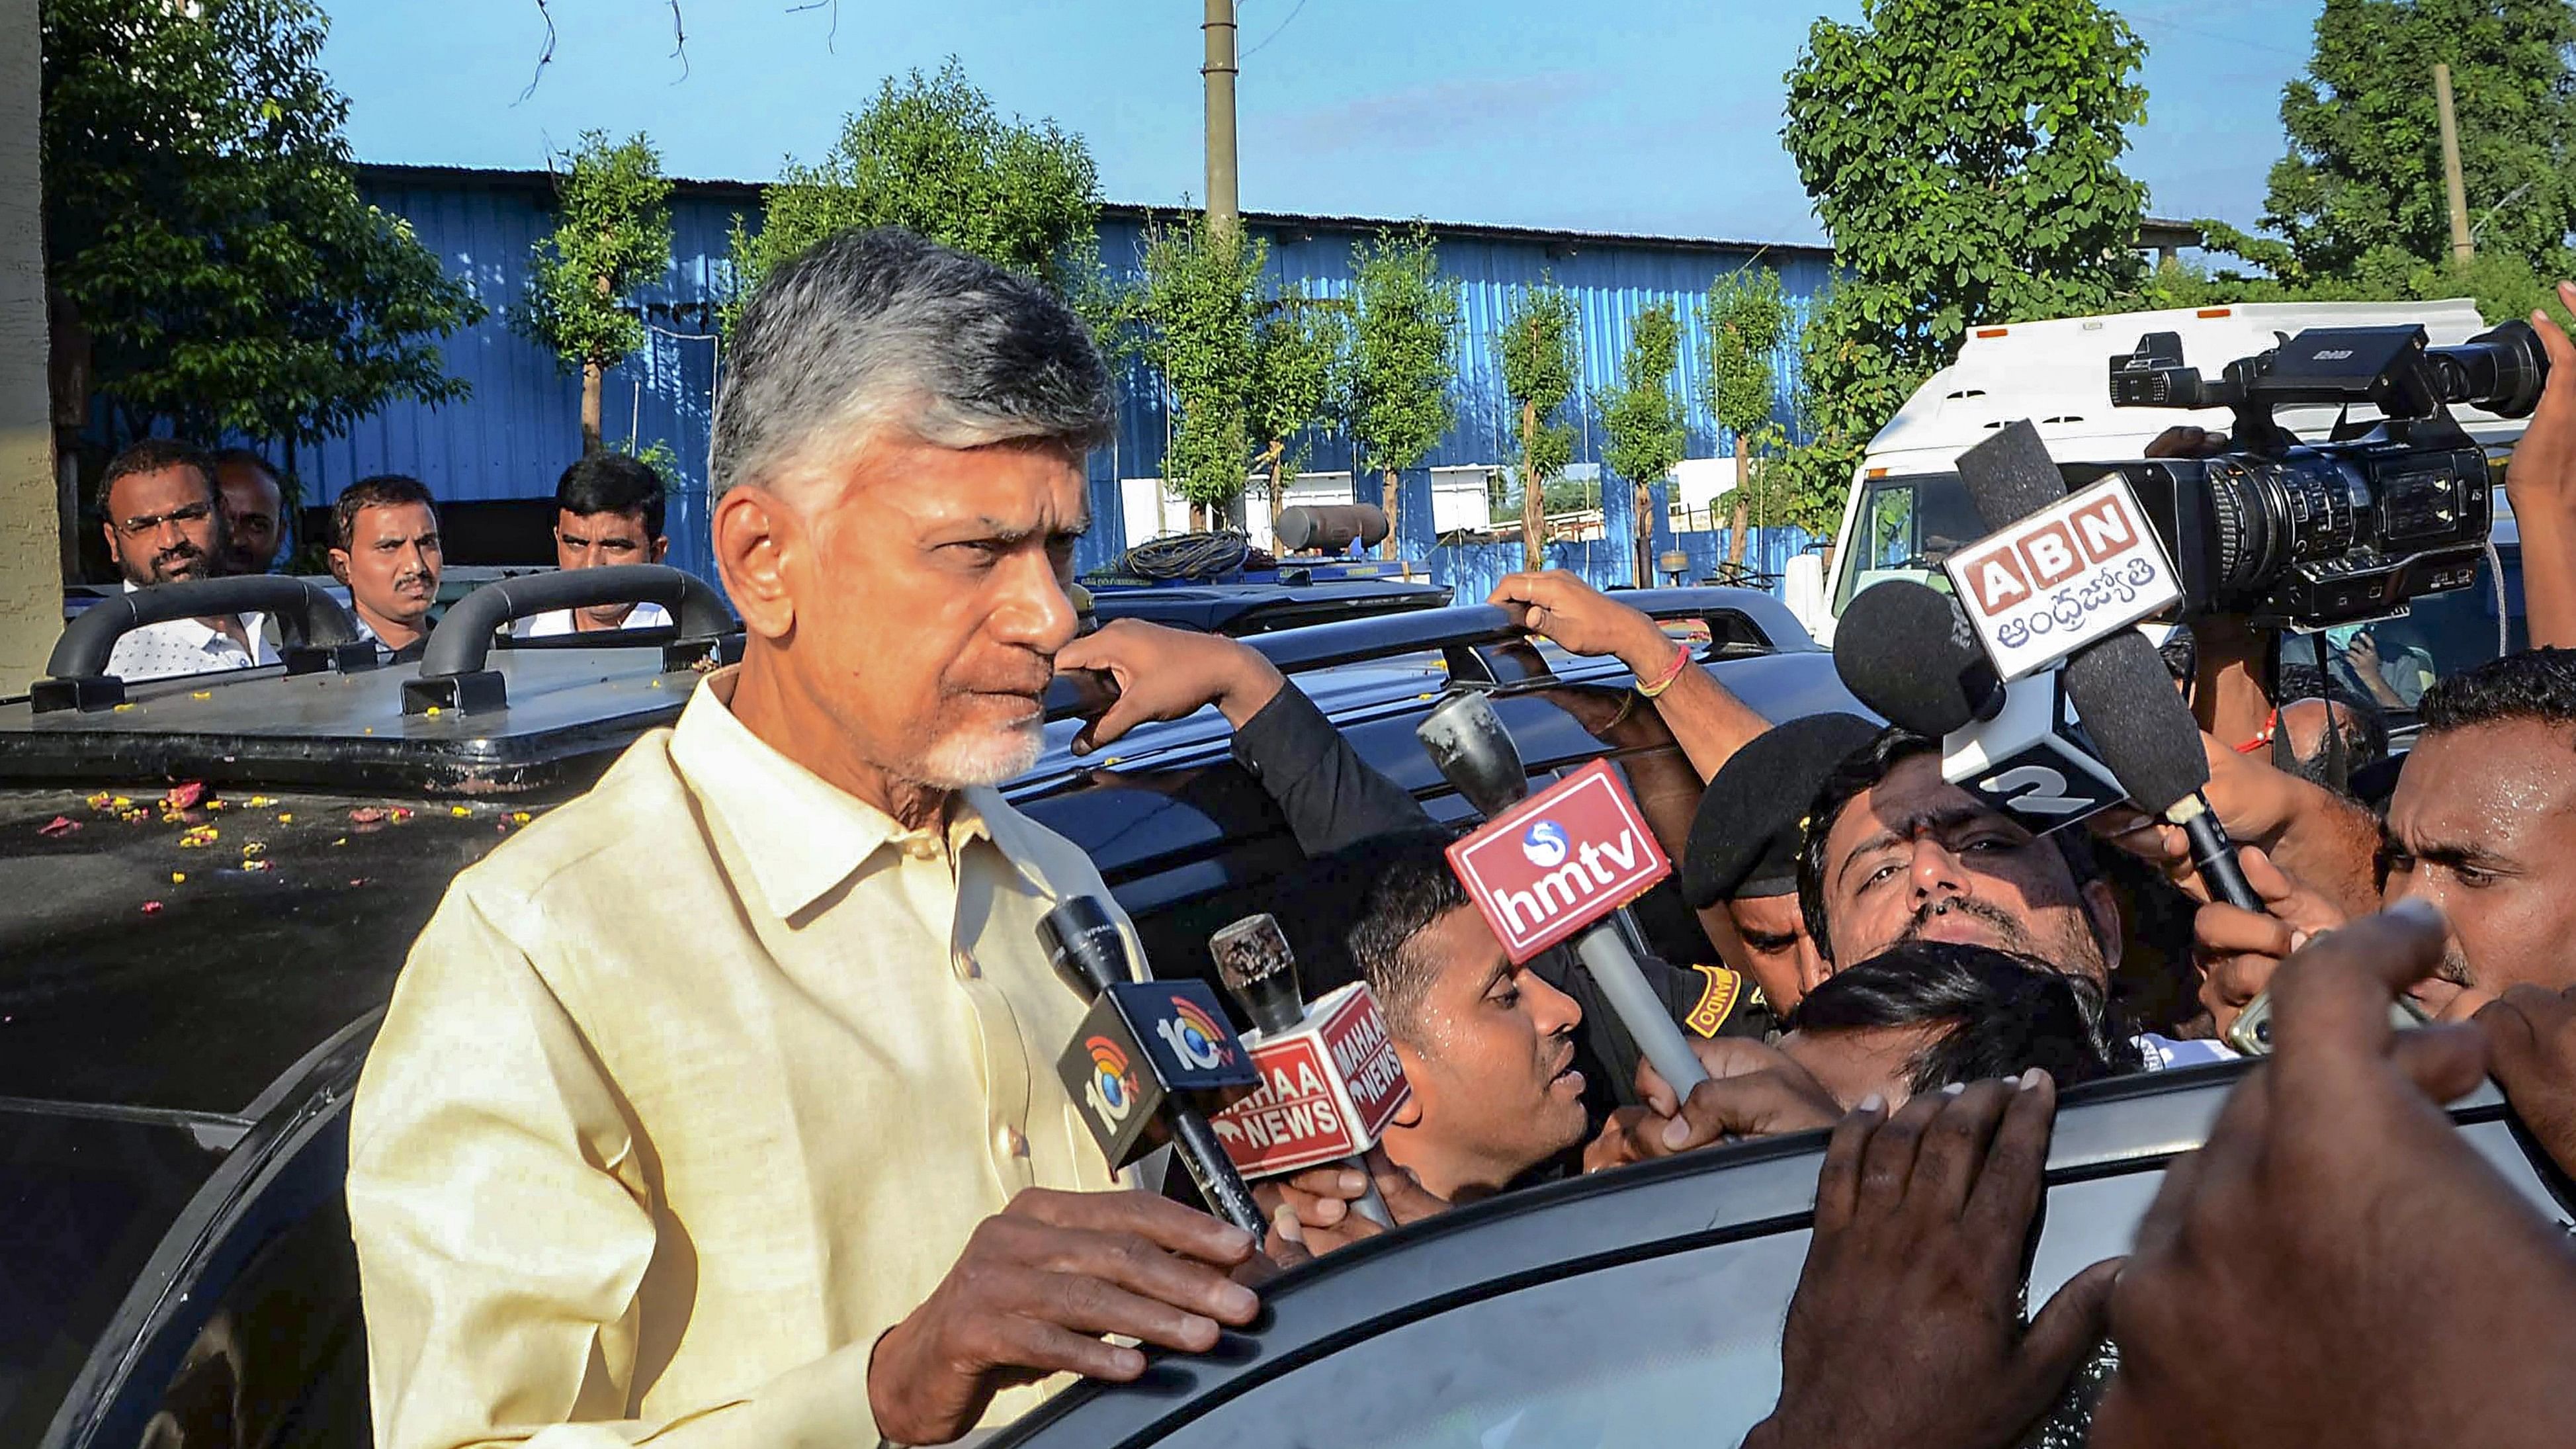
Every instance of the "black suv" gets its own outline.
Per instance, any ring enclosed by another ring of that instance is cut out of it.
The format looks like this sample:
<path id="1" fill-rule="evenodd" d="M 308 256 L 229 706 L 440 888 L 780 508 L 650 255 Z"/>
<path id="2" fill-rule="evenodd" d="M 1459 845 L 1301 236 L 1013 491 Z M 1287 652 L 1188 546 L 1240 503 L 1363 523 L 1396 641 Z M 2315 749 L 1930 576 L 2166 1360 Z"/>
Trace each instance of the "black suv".
<path id="1" fill-rule="evenodd" d="M 73 627 L 33 696 L 0 706 L 0 1224 L 0 1444 L 358 1446 L 368 1442 L 362 1325 L 342 1194 L 347 1098 L 404 952 L 455 872 L 592 779 L 629 741 L 672 720 L 703 671 L 740 641 L 711 591 L 668 569 L 614 569 L 494 583 L 455 605 L 416 664 L 380 665 L 330 598 L 292 579 L 224 580 L 108 600 Z M 1165 1358 L 1141 1385 L 1070 1393 L 1010 1432 L 1029 1444 L 1451 1442 L 1522 1445 L 1717 1439 L 1764 1413 L 1777 1387 L 1776 1329 L 1799 1263 L 1819 1140 L 1797 1137 L 1613 1173 L 1467 1208 L 1301 1270 L 1271 1292 L 1265 1325 L 1204 1359 Z M 1445 820 L 1467 815 L 1414 741 L 1412 727 L 1448 690 L 1489 691 L 1534 775 L 1614 759 L 1664 834 L 1687 819 L 1696 784 L 1650 714 L 1617 709 L 1631 682 L 1619 666 L 1528 644 L 1501 609 L 1453 607 L 1275 632 L 1250 640 L 1312 695 L 1363 754 Z M 1009 795 L 1094 856 L 1164 975 L 1204 973 L 1207 933 L 1249 909 L 1297 850 L 1270 800 L 1227 757 L 1228 729 L 1212 714 L 1138 731 L 1103 758 L 1071 757 L 1071 694 L 1050 704 L 1049 753 Z M 2073 1093 L 2063 1120 L 2034 1292 L 2124 1242 L 2165 1159 L 2198 1143 L 2228 1077 L 2225 1069 Z M 1824 656 L 1767 594 L 1694 588 L 1624 595 L 1686 638 L 1729 688 L 1775 719 L 1852 705 Z M 257 608 L 278 616 L 290 647 L 280 667 L 127 686 L 98 674 L 117 633 L 149 620 Z M 532 612 L 628 597 L 665 603 L 677 626 L 653 633 L 496 646 L 495 626 Z M 1707 959 L 1707 945 L 1667 885 L 1638 904 L 1642 925 L 1668 958 Z M 2480 1142 L 2555 1208 L 2557 1181 L 2528 1166 L 2490 1097 L 2461 1109 Z"/>

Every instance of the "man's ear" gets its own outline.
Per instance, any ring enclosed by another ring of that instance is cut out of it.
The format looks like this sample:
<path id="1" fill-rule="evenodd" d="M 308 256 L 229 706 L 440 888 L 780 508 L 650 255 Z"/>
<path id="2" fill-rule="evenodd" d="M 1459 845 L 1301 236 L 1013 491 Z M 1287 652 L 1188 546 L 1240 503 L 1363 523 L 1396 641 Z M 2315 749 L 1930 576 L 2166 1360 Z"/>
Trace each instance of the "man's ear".
<path id="1" fill-rule="evenodd" d="M 2101 946 L 2106 972 L 2116 972 L 2121 961 L 2124 938 L 2124 930 L 2116 893 L 2107 879 L 2098 877 L 2083 886 L 2081 894 L 2097 940 Z"/>
<path id="2" fill-rule="evenodd" d="M 1419 1128 L 1424 1118 L 1424 1102 L 1420 1084 L 1424 1077 L 1424 1064 L 1420 1055 L 1400 1039 L 1393 1042 L 1401 1066 L 1413 1088 L 1392 1120 L 1392 1126 L 1409 1129 Z"/>
<path id="3" fill-rule="evenodd" d="M 103 521 L 101 525 L 109 560 L 123 572 L 123 561 L 119 535 L 113 524 Z"/>
<path id="4" fill-rule="evenodd" d="M 667 536 L 653 539 L 650 546 L 650 562 L 659 564 L 665 561 L 669 545 Z"/>
<path id="5" fill-rule="evenodd" d="M 335 579 L 344 586 L 348 585 L 350 577 L 350 556 L 348 551 L 337 547 L 327 550 L 327 562 L 329 570 Z"/>
<path id="6" fill-rule="evenodd" d="M 749 632 L 777 640 L 794 632 L 795 602 L 787 574 L 791 559 L 808 541 L 801 517 L 777 495 L 748 483 L 729 490 L 716 504 L 711 530 L 715 559 L 727 594 Z"/>

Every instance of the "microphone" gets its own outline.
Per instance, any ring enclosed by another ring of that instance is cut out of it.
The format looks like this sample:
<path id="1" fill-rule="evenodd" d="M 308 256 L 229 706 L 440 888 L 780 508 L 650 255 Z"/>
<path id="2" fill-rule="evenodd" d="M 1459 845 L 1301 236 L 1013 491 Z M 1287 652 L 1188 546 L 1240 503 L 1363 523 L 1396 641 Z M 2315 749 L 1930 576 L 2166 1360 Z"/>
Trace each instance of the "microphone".
<path id="1" fill-rule="evenodd" d="M 2062 684 L 2103 759 L 2126 792 L 2145 809 L 2185 829 L 2196 869 L 2215 895 L 2233 905 L 2260 913 L 2265 908 L 2243 878 L 2234 846 L 2201 793 L 2210 779 L 2198 727 L 2151 646 L 2132 629 L 2125 627 L 2068 657 Z M 2063 476 L 2034 428 L 2027 420 L 2011 425 L 1959 455 L 1957 472 L 1987 526 L 1997 531 L 2066 499 Z"/>
<path id="2" fill-rule="evenodd" d="M 1042 918 L 1036 932 L 1059 973 L 1095 1002 L 1058 1066 L 1061 1080 L 1086 1109 L 1085 1119 L 1113 1170 L 1123 1169 L 1155 1144 L 1152 1128 L 1159 1122 L 1210 1209 L 1259 1239 L 1268 1223 L 1207 1118 L 1193 1100 L 1194 1094 L 1253 1083 L 1258 1079 L 1243 1047 L 1224 1023 L 1223 1008 L 1204 982 L 1137 980 L 1125 933 L 1099 899 L 1079 896 L 1066 899 Z"/>
<path id="3" fill-rule="evenodd" d="M 1461 693 L 1434 709 L 1415 730 L 1442 776 L 1487 819 L 1487 827 L 1450 847 L 1451 864 L 1516 963 L 1565 938 L 1569 924 L 1584 926 L 1573 947 L 1632 1041 L 1682 1099 L 1708 1075 L 1645 979 L 1636 959 L 1644 944 L 1619 903 L 1669 873 L 1670 866 L 1615 776 L 1598 760 L 1537 798 L 1569 801 L 1606 790 L 1615 799 L 1587 805 L 1623 815 L 1634 825 L 1627 833 L 1577 846 L 1556 819 L 1534 819 L 1519 847 L 1531 865 L 1549 871 L 1527 890 L 1513 890 L 1470 865 L 1470 855 L 1497 838 L 1500 826 L 1531 800 L 1524 763 L 1489 700 L 1479 693 Z M 1519 950 L 1514 947 L 1523 923 L 1534 930 Z M 1659 870 L 1638 870 L 1639 856 Z M 1485 851 L 1508 862 L 1510 851 Z M 1604 861 L 1617 861 L 1620 871 L 1612 873 Z"/>
<path id="4" fill-rule="evenodd" d="M 1893 579 L 1872 586 L 1853 596 L 1837 626 L 1833 657 L 1838 675 L 1855 697 L 1895 725 L 1936 739 L 1996 717 L 2004 703 L 2002 684 L 1994 667 L 1949 599 L 1933 588 L 1913 580 Z"/>
<path id="5" fill-rule="evenodd" d="M 1953 600 L 1920 582 L 1893 580 L 1874 585 L 1853 598 L 1838 629 L 1834 653 L 1837 672 L 1856 698 L 1901 728 L 1941 741 L 1943 777 L 2038 834 L 2062 828 L 2119 802 L 2128 793 L 2099 760 L 2068 708 L 2059 673 L 2053 670 L 2003 684 Z"/>
<path id="6" fill-rule="evenodd" d="M 1244 1042 L 1262 1087 L 1249 1097 L 1229 1103 L 1211 1122 L 1235 1167 L 1251 1179 L 1277 1177 L 1335 1161 L 1362 1173 L 1366 1191 L 1353 1210 L 1382 1228 L 1396 1226 L 1360 1156 L 1374 1145 L 1412 1092 L 1367 984 L 1355 982 L 1328 994 L 1310 1011 L 1301 997 L 1292 952 L 1275 918 L 1264 912 L 1235 922 L 1210 936 L 1209 950 L 1229 991 L 1252 1018 L 1258 1030 Z"/>

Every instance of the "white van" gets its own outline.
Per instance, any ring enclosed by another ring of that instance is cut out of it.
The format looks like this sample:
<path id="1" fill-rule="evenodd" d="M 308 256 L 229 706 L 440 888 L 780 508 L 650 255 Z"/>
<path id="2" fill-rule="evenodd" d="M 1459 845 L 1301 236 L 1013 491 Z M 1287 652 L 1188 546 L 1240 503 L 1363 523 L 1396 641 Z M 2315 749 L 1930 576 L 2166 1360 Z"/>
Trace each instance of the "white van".
<path id="1" fill-rule="evenodd" d="M 1975 328 L 1956 361 L 1925 382 L 1874 440 L 1853 479 L 1831 559 L 1831 578 L 1792 579 L 1788 601 L 1819 642 L 1831 644 L 1835 620 L 1859 590 L 1889 578 L 1927 580 L 1952 549 L 1987 532 L 1955 473 L 1956 456 L 1998 428 L 2029 418 L 2060 463 L 2134 460 L 2157 434 L 2182 423 L 2231 432 L 2228 410 L 2112 408 L 2108 383 L 2110 358 L 2132 354 L 2145 333 L 2179 333 L 2186 363 L 2214 380 L 2232 360 L 2260 353 L 2299 331 L 2315 327 L 2421 324 L 2434 346 L 2463 343 L 2487 327 L 2470 300 L 2454 299 L 2428 303 L 2274 303 L 2150 311 Z M 2510 448 L 2524 424 L 2473 410 L 2454 409 L 2460 424 L 2492 450 Z M 2334 408 L 2284 408 L 2278 418 L 2302 439 L 2322 440 L 2336 421 Z"/>

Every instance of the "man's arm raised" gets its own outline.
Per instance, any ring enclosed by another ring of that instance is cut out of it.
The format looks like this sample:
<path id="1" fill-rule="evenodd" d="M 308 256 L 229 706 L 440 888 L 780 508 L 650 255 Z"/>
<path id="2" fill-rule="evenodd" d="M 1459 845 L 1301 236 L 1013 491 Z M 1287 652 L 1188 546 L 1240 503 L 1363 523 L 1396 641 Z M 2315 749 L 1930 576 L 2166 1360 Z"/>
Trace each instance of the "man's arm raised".
<path id="1" fill-rule="evenodd" d="M 1719 684 L 1705 669 L 1686 662 L 1674 673 L 1679 644 L 1648 616 L 1595 590 L 1577 576 L 1560 570 L 1514 573 L 1503 578 L 1487 601 L 1519 612 L 1523 627 L 1578 655 L 1618 657 L 1644 685 L 1670 676 L 1671 682 L 1652 703 L 1704 782 L 1714 776 L 1735 751 L 1770 728 L 1770 722 Z"/>

